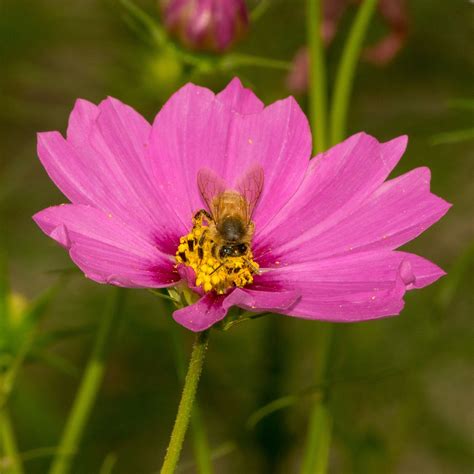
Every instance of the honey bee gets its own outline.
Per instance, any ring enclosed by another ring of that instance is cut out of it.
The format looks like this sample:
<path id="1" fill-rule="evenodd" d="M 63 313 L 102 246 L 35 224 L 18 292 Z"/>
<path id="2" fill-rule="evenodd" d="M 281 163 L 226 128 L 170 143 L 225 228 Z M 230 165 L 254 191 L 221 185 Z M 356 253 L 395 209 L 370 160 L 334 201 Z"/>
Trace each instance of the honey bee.
<path id="1" fill-rule="evenodd" d="M 228 187 L 225 181 L 212 171 L 208 169 L 202 169 L 198 172 L 197 181 L 201 195 L 208 207 L 210 214 L 202 208 L 195 216 L 204 215 L 209 222 L 206 238 L 213 242 L 211 254 L 222 263 L 229 257 L 246 257 L 250 255 L 250 245 L 254 231 L 254 224 L 251 220 L 253 211 L 263 189 L 264 175 L 262 167 L 257 164 L 247 170 L 237 182 L 234 189 Z"/>

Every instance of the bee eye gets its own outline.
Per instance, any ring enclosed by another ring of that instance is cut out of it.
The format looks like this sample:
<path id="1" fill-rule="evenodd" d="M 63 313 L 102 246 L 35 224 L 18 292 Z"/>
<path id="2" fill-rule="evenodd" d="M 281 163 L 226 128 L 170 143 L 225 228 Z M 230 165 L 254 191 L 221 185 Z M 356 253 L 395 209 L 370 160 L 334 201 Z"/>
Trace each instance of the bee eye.
<path id="1" fill-rule="evenodd" d="M 231 255 L 233 251 L 231 247 L 227 246 L 223 246 L 220 250 L 220 254 L 221 258 L 223 258 Z"/>

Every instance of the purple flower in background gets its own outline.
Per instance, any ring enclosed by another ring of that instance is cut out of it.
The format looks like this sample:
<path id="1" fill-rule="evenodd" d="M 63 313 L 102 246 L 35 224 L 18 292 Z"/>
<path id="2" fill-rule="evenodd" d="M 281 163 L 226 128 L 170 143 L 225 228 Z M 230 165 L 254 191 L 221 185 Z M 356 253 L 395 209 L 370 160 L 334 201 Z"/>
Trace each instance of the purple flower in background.
<path id="1" fill-rule="evenodd" d="M 241 35 L 246 30 L 248 23 L 248 13 L 244 0 L 165 0 L 161 2 L 164 22 L 167 29 L 177 35 L 180 40 L 187 46 L 196 49 L 201 49 L 221 52 L 229 48 Z"/>
<path id="2" fill-rule="evenodd" d="M 71 203 L 44 209 L 33 217 L 43 231 L 70 251 L 70 256 L 87 277 L 98 282 L 130 287 L 153 288 L 177 286 L 194 303 L 174 312 L 176 321 L 194 331 L 202 331 L 224 318 L 231 305 L 255 312 L 269 311 L 309 319 L 351 322 L 396 315 L 402 310 L 404 292 L 429 285 L 445 273 L 425 258 L 395 249 L 418 236 L 446 213 L 451 204 L 429 192 L 430 171 L 421 167 L 395 178 L 387 179 L 406 149 L 407 137 L 399 137 L 383 144 L 365 133 L 357 134 L 310 160 L 312 145 L 308 121 L 292 97 L 266 106 L 236 78 L 217 96 L 207 89 L 189 83 L 172 96 L 150 125 L 142 116 L 116 99 L 109 98 L 97 105 L 78 99 L 70 117 L 66 138 L 56 131 L 38 134 L 38 154 L 48 174 Z"/>
<path id="3" fill-rule="evenodd" d="M 408 31 L 408 16 L 406 0 L 379 0 L 378 9 L 381 19 L 386 23 L 389 29 L 388 34 L 372 46 L 367 47 L 363 54 L 364 59 L 376 65 L 382 66 L 390 62 L 398 53 L 405 43 Z M 336 35 L 341 18 L 351 3 L 361 3 L 348 0 L 324 0 L 323 5 L 323 19 L 321 27 L 321 35 L 326 45 L 330 44 Z M 297 52 L 293 60 L 292 68 L 287 79 L 288 89 L 295 93 L 302 93 L 308 89 L 309 59 L 306 47 L 302 47 Z"/>

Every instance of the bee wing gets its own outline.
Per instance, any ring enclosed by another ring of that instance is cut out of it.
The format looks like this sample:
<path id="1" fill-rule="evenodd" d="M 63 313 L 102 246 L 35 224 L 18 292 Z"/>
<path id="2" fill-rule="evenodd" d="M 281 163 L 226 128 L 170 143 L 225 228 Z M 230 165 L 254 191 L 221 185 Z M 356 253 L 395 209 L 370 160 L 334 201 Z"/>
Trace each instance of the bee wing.
<path id="1" fill-rule="evenodd" d="M 197 182 L 201 195 L 214 219 L 217 220 L 218 216 L 216 216 L 217 212 L 216 205 L 218 196 L 222 195 L 227 188 L 226 182 L 213 171 L 207 168 L 203 168 L 198 171 L 197 178 Z"/>
<path id="2" fill-rule="evenodd" d="M 247 204 L 246 215 L 247 223 L 251 220 L 254 209 L 263 189 L 264 181 L 264 173 L 263 168 L 259 165 L 252 165 L 239 179 L 236 185 L 236 189 L 245 199 Z"/>

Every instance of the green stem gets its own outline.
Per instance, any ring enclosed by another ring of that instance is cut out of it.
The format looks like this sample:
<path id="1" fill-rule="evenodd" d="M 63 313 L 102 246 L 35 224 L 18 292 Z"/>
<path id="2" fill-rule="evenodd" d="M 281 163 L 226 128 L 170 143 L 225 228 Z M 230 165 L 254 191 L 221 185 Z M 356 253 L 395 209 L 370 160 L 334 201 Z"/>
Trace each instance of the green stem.
<path id="1" fill-rule="evenodd" d="M 219 67 L 224 70 L 228 70 L 244 66 L 260 67 L 265 68 L 287 71 L 291 69 L 291 63 L 281 60 L 238 53 L 231 53 L 222 57 L 222 58 L 218 63 Z"/>
<path id="2" fill-rule="evenodd" d="M 325 150 L 327 146 L 327 126 L 326 122 L 327 104 L 326 99 L 327 93 L 326 74 L 324 54 L 324 47 L 321 35 L 321 26 L 323 14 L 322 0 L 307 0 L 307 29 L 309 53 L 310 75 L 309 101 L 310 115 L 310 123 L 314 139 L 314 152 L 319 153 Z M 332 419 L 324 395 L 314 400 L 308 431 L 301 472 L 303 474 L 324 474 L 327 468 L 331 436 Z M 328 355 L 332 332 L 332 326 L 318 326 L 316 346 L 315 375 L 315 384 L 320 386 L 326 377 Z"/>
<path id="3" fill-rule="evenodd" d="M 196 460 L 197 472 L 200 474 L 212 474 L 213 472 L 210 449 L 209 447 L 207 435 L 199 406 L 196 403 L 192 411 L 191 422 L 192 436 L 194 453 Z"/>
<path id="4" fill-rule="evenodd" d="M 15 437 L 12 424 L 6 408 L 0 409 L 0 444 L 1 448 L 0 453 L 0 469 L 5 468 L 5 471 L 0 470 L 6 474 L 23 474 L 23 469 L 18 451 Z"/>
<path id="5" fill-rule="evenodd" d="M 212 468 L 211 455 L 206 431 L 197 399 L 194 403 L 191 419 L 191 423 L 192 439 L 194 454 L 196 460 L 197 472 L 200 474 L 212 474 L 213 470 Z M 173 340 L 175 349 L 175 354 L 178 376 L 181 382 L 184 382 L 185 376 L 185 362 L 182 345 L 180 329 L 177 324 L 173 324 L 172 329 Z"/>
<path id="6" fill-rule="evenodd" d="M 327 388 L 325 390 L 322 397 L 318 396 L 314 402 L 311 413 L 303 461 L 301 470 L 301 474 L 322 474 L 326 473 L 328 464 L 332 429 L 332 416 L 327 405 Z M 327 378 L 328 366 L 331 345 L 333 334 L 333 329 L 332 325 L 325 324 L 317 327 L 318 331 L 316 338 L 315 383 L 322 386 Z"/>
<path id="7" fill-rule="evenodd" d="M 170 474 L 174 473 L 179 459 L 192 411 L 198 384 L 202 370 L 208 343 L 208 331 L 204 331 L 196 335 L 196 339 L 193 348 L 187 374 L 185 380 L 182 395 L 167 451 L 160 473 L 163 474 Z"/>
<path id="8" fill-rule="evenodd" d="M 101 321 L 93 349 L 63 433 L 57 453 L 49 474 L 67 474 L 70 470 L 73 459 L 78 450 L 86 424 L 88 420 L 99 390 L 103 378 L 107 356 L 110 348 L 110 343 L 122 309 L 125 291 L 120 288 L 115 288 L 111 303 Z"/>
<path id="9" fill-rule="evenodd" d="M 260 2 L 254 8 L 250 13 L 250 20 L 252 24 L 253 24 L 261 18 L 270 6 L 270 0 L 260 0 Z"/>
<path id="10" fill-rule="evenodd" d="M 331 144 L 336 144 L 345 138 L 346 132 L 347 112 L 353 84 L 356 66 L 358 61 L 363 43 L 369 24 L 378 0 L 364 0 L 362 4 L 359 8 L 345 44 L 341 59 L 339 65 L 335 82 L 335 86 L 331 109 Z"/>
<path id="11" fill-rule="evenodd" d="M 318 153 L 326 150 L 327 106 L 326 98 L 327 94 L 326 71 L 324 53 L 324 47 L 321 35 L 322 3 L 321 0 L 307 0 L 307 37 L 309 52 L 309 110 L 310 122 L 313 133 L 314 141 L 314 151 Z"/>

